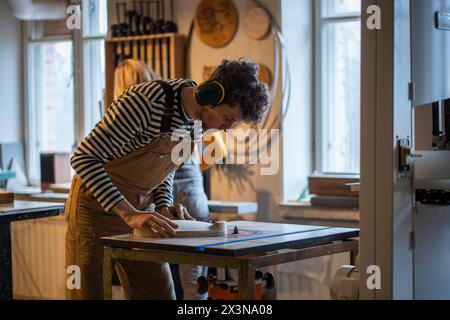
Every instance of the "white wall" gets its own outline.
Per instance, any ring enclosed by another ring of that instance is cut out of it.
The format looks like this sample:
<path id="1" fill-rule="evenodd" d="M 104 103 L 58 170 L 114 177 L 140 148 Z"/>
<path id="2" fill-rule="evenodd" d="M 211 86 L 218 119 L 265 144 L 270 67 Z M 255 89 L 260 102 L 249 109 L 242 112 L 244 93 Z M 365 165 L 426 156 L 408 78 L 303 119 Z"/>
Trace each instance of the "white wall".
<path id="1" fill-rule="evenodd" d="M 22 71 L 22 27 L 20 22 L 11 16 L 5 0 L 0 0 L 0 95 L 1 99 L 0 106 L 0 143 L 21 141 L 23 137 L 22 126 L 23 108 Z"/>

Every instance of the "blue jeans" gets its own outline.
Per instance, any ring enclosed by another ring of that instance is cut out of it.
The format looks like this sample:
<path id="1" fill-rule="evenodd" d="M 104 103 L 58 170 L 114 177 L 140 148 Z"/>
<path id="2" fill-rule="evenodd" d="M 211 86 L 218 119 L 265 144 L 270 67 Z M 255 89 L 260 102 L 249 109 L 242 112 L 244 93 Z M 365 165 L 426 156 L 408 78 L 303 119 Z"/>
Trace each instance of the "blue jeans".
<path id="1" fill-rule="evenodd" d="M 180 203 L 188 210 L 189 214 L 199 221 L 209 221 L 209 215 L 208 200 L 204 190 L 202 173 L 198 165 L 188 164 L 179 169 L 176 173 L 174 181 L 174 203 Z M 206 276 L 208 268 L 201 266 L 179 265 L 179 278 L 184 300 L 207 300 L 207 294 L 202 295 L 197 292 L 196 285 L 197 279 L 201 276 Z M 174 278 L 174 282 L 177 282 L 176 272 L 176 268 L 172 268 Z"/>

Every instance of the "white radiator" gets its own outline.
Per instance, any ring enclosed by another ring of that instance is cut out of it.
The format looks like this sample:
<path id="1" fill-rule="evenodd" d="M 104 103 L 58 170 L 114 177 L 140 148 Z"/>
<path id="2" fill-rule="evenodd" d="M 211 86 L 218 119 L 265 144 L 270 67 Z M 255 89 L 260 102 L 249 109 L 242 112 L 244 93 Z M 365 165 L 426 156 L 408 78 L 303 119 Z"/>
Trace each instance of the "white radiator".
<path id="1" fill-rule="evenodd" d="M 17 222 L 12 224 L 13 285 L 13 290 L 15 298 L 60 300 L 64 299 L 65 284 L 64 255 L 65 221 L 63 216 L 57 217 Z"/>
<path id="2" fill-rule="evenodd" d="M 292 263 L 277 266 L 275 275 L 276 281 L 276 297 L 280 300 L 327 300 L 331 299 L 330 292 L 330 288 L 331 280 L 338 268 L 342 265 L 349 263 L 349 253 L 342 254 L 300 261 Z"/>

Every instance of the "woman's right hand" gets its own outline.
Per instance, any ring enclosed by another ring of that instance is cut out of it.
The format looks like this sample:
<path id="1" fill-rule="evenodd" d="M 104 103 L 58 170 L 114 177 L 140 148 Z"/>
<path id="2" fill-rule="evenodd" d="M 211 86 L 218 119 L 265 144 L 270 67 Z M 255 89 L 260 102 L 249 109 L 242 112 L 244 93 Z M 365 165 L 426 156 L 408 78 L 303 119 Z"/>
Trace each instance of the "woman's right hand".
<path id="1" fill-rule="evenodd" d="M 175 229 L 179 226 L 173 222 L 169 219 L 153 211 L 145 212 L 136 210 L 128 201 L 124 199 L 112 208 L 112 212 L 120 216 L 124 222 L 128 224 L 131 228 L 151 232 L 154 236 L 163 238 L 174 237 L 176 233 Z"/>
<path id="2" fill-rule="evenodd" d="M 155 237 L 167 238 L 174 237 L 176 233 L 175 229 L 179 226 L 169 219 L 155 212 L 138 212 L 125 216 L 123 219 L 131 228 L 141 230 L 152 233 Z"/>

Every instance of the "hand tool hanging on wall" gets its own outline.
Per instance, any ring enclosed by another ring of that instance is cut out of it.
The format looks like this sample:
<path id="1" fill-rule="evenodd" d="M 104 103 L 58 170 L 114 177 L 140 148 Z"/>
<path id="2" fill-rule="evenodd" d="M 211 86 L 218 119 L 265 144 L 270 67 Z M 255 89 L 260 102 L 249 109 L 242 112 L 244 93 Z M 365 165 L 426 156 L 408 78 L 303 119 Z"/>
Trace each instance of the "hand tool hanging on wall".
<path id="1" fill-rule="evenodd" d="M 156 23 L 156 33 L 161 35 L 164 31 L 164 19 L 163 15 L 164 15 L 163 11 L 164 7 L 162 1 L 158 1 L 157 4 L 157 19 L 155 25 Z M 167 78 L 164 73 L 164 68 L 163 47 L 163 39 L 159 37 L 158 41 L 159 57 L 159 62 L 160 76 L 165 79 Z"/>
<path id="2" fill-rule="evenodd" d="M 147 15 L 145 15 L 142 19 L 142 26 L 143 34 L 147 35 L 151 34 L 151 26 L 153 22 L 150 11 L 150 3 L 147 1 L 142 1 L 143 6 L 145 3 L 146 7 Z M 148 55 L 148 43 L 146 39 L 144 41 L 144 60 L 146 64 L 149 64 Z"/>
<path id="3" fill-rule="evenodd" d="M 178 31 L 178 27 L 176 23 L 174 22 L 173 17 L 173 3 L 171 0 L 171 6 L 170 10 L 171 14 L 170 20 L 164 22 L 164 32 L 169 33 L 177 33 Z M 172 76 L 171 63 L 171 38 L 167 36 L 166 43 L 166 48 L 167 52 L 166 56 L 167 60 L 167 78 L 171 78 Z M 165 13 L 165 8 L 163 10 Z"/>
<path id="4" fill-rule="evenodd" d="M 156 54 L 156 48 L 157 42 L 156 38 L 153 38 L 152 41 L 152 70 L 153 68 L 154 72 L 157 72 L 156 67 L 157 67 Z M 158 29 L 157 26 L 157 10 L 156 10 L 151 12 L 155 12 L 156 11 L 156 18 L 155 16 L 151 25 L 151 34 L 153 35 L 157 34 Z M 151 8 L 153 9 L 157 9 L 157 1 L 151 1 L 151 5 L 155 5 Z"/>
<path id="5" fill-rule="evenodd" d="M 131 10 L 126 11 L 126 16 L 128 20 L 129 29 L 128 36 L 132 37 L 136 35 L 135 24 L 136 17 L 138 14 L 136 10 L 136 1 L 133 1 L 133 9 Z M 133 40 L 129 40 L 129 58 L 134 58 L 134 45 Z"/>
<path id="6" fill-rule="evenodd" d="M 119 36 L 120 31 L 120 27 L 119 22 L 120 24 L 119 9 L 119 3 L 116 3 L 116 15 L 117 17 L 116 24 L 111 25 L 111 37 L 113 37 L 114 38 Z M 117 44 L 118 43 L 114 42 L 112 43 L 113 49 L 113 55 L 114 67 L 117 67 L 119 62 L 119 56 Z"/>
<path id="7" fill-rule="evenodd" d="M 111 37 L 113 38 L 121 37 L 122 27 L 120 15 L 120 8 L 122 4 L 122 3 L 117 2 L 116 5 L 116 24 L 111 25 Z M 114 66 L 117 67 L 120 60 L 121 60 L 121 56 L 123 51 L 119 52 L 118 44 L 117 42 L 113 42 L 113 54 Z"/>
<path id="8" fill-rule="evenodd" d="M 176 23 L 174 22 L 173 9 L 173 1 L 169 2 L 171 3 L 170 14 L 170 20 L 165 20 L 165 15 L 166 11 L 165 10 L 165 0 L 163 0 L 163 5 L 164 19 L 165 21 L 163 29 L 165 33 L 177 33 L 178 31 L 178 27 Z"/>
<path id="9" fill-rule="evenodd" d="M 122 22 L 122 20 L 119 24 L 119 37 L 127 37 L 129 33 L 129 26 L 126 22 Z M 122 61 L 126 59 L 125 42 L 123 41 L 121 41 L 121 59 Z M 127 5 L 124 1 L 124 3 L 120 3 L 119 5 L 122 6 L 123 11 L 123 15 L 124 19 L 125 20 L 127 9 Z"/>
<path id="10" fill-rule="evenodd" d="M 143 12 L 143 1 L 139 1 L 139 11 L 136 16 L 135 19 L 135 26 L 136 34 L 138 35 L 142 35 L 144 34 L 142 26 Z M 137 40 L 137 59 L 141 60 L 141 40 Z"/>

